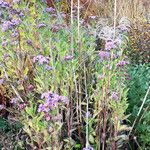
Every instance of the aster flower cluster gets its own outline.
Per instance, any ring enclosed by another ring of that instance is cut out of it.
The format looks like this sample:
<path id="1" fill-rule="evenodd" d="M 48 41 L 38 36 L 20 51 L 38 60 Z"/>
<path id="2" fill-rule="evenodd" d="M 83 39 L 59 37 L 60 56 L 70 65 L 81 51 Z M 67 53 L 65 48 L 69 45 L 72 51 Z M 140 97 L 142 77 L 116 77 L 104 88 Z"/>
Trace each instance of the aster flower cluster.
<path id="1" fill-rule="evenodd" d="M 100 51 L 99 54 L 100 59 L 103 60 L 108 60 L 110 57 L 110 52 L 104 51 Z"/>
<path id="2" fill-rule="evenodd" d="M 46 57 L 42 55 L 37 55 L 39 56 L 35 56 L 33 59 L 33 63 L 37 63 L 37 61 L 39 65 L 44 65 L 45 69 L 45 70 L 49 71 L 53 69 L 51 68 L 53 67 L 49 66 L 49 62 L 50 58 L 48 57 Z"/>
<path id="3" fill-rule="evenodd" d="M 107 60 L 107 61 L 111 59 L 109 58 L 115 59 L 119 57 L 120 55 L 121 54 L 117 51 L 120 51 L 115 48 L 117 48 L 119 44 L 120 44 L 122 43 L 118 40 L 106 40 L 105 47 L 105 49 L 100 51 L 99 54 L 100 60 L 105 61 L 103 60 Z M 128 62 L 124 60 L 120 60 L 116 65 L 117 68 L 120 68 L 118 67 L 123 68 L 126 64 L 127 66 Z"/>
<path id="4" fill-rule="evenodd" d="M 21 110 L 25 109 L 27 105 L 26 103 L 21 103 L 18 105 L 18 109 Z"/>
<path id="5" fill-rule="evenodd" d="M 114 40 L 108 39 L 110 40 L 106 40 L 105 46 L 105 50 L 111 51 L 109 50 L 114 49 L 117 47 L 116 42 L 116 40 Z"/>
<path id="6" fill-rule="evenodd" d="M 0 0 L 0 4 L 1 8 L 6 8 L 10 6 L 9 3 L 4 1 L 5 0 Z"/>
<path id="7" fill-rule="evenodd" d="M 68 16 L 63 12 L 59 12 L 61 13 L 57 14 L 55 9 L 52 7 L 48 7 L 44 9 L 44 12 L 51 14 L 51 17 L 59 17 L 66 18 Z"/>
<path id="8" fill-rule="evenodd" d="M 7 30 L 11 30 L 15 29 L 18 25 L 20 25 L 22 21 L 21 18 L 21 17 L 25 16 L 24 15 L 22 11 L 18 9 L 14 9 L 9 3 L 4 1 L 5 0 L 0 0 L 0 6 L 2 9 L 2 14 L 0 15 L 1 17 L 1 28 L 3 32 L 6 32 Z M 7 16 L 6 18 L 4 14 L 6 13 L 3 13 L 3 11 L 7 12 L 7 14 L 6 12 Z M 18 3 L 19 1 L 20 0 L 15 1 L 17 0 L 13 1 L 14 3 Z"/>
<path id="9" fill-rule="evenodd" d="M 39 56 L 35 56 L 33 59 L 33 63 L 39 62 L 38 63 L 41 65 L 50 63 L 49 62 L 49 58 L 46 57 L 42 55 L 37 55 Z"/>
<path id="10" fill-rule="evenodd" d="M 16 97 L 15 97 L 11 99 L 10 103 L 14 105 L 20 100 Z"/>
<path id="11" fill-rule="evenodd" d="M 113 27 L 109 26 L 108 27 L 108 22 L 104 21 L 107 23 L 102 22 L 102 25 L 98 26 L 97 33 L 97 38 L 104 41 L 105 45 L 104 44 L 104 49 L 99 52 L 99 56 L 102 61 L 105 60 L 109 60 L 111 58 L 115 59 L 122 55 L 119 49 L 120 48 L 123 46 L 126 41 L 125 42 L 124 36 L 127 32 L 129 27 L 130 27 L 130 21 L 125 18 L 122 18 L 119 23 L 120 24 L 116 27 L 115 31 Z M 123 64 L 118 64 L 119 67 L 124 66 Z"/>
<path id="12" fill-rule="evenodd" d="M 68 104 L 68 100 L 65 96 L 61 96 L 57 94 L 55 94 L 49 91 L 50 92 L 46 92 L 41 95 L 41 99 L 44 99 L 45 100 L 44 103 L 43 103 L 38 106 L 38 110 L 36 111 L 41 112 L 45 113 L 44 114 L 44 118 L 47 120 L 45 121 L 48 121 L 52 119 L 54 120 L 52 121 L 60 121 L 62 118 L 63 117 L 59 114 L 55 115 L 57 116 L 53 116 L 49 113 L 53 110 L 59 106 L 64 104 Z"/>
<path id="13" fill-rule="evenodd" d="M 2 25 L 2 31 L 4 32 L 8 30 L 8 29 L 12 29 L 17 26 L 21 23 L 21 20 L 19 19 L 13 19 L 10 21 L 4 21 Z"/>
<path id="14" fill-rule="evenodd" d="M 117 67 L 120 67 L 121 68 L 130 63 L 124 60 L 122 60 L 117 63 Z"/>
<path id="15" fill-rule="evenodd" d="M 41 95 L 41 99 L 44 99 L 45 101 L 44 103 L 39 105 L 38 110 L 38 112 L 42 112 L 47 113 L 54 109 L 60 104 L 66 104 L 68 103 L 68 99 L 64 96 L 61 96 L 57 94 L 55 94 L 49 91 L 50 92 L 46 92 Z"/>
<path id="16" fill-rule="evenodd" d="M 99 53 L 99 56 L 102 61 L 105 60 L 109 60 L 111 58 L 115 58 L 118 56 L 114 53 L 116 53 L 115 49 L 118 47 L 119 43 L 119 41 L 118 40 L 106 39 L 105 43 L 105 47 L 103 51 L 102 49 Z M 113 50 L 113 55 L 112 53 Z"/>

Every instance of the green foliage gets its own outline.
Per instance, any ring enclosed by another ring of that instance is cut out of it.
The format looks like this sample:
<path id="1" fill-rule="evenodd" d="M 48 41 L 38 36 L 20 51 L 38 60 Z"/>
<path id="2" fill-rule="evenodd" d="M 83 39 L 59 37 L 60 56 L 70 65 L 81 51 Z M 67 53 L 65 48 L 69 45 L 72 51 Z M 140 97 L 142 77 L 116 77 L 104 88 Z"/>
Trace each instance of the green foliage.
<path id="1" fill-rule="evenodd" d="M 141 65 L 138 65 L 131 67 L 130 66 L 129 73 L 131 79 L 129 81 L 128 86 L 129 84 L 128 100 L 129 104 L 128 111 L 130 113 L 132 113 L 133 117 L 135 117 L 139 108 L 140 107 L 147 90 L 149 86 L 150 82 L 150 71 L 149 64 L 145 64 Z M 147 102 L 148 104 L 148 99 Z"/>
<path id="2" fill-rule="evenodd" d="M 150 69 L 149 64 L 145 64 L 141 65 L 138 65 L 130 67 L 129 74 L 130 72 L 131 79 L 128 84 L 129 86 L 128 98 L 129 106 L 127 111 L 128 115 L 130 112 L 131 114 L 130 118 L 129 116 L 130 124 L 133 124 L 134 120 L 137 115 L 143 100 L 145 96 L 147 90 L 150 84 Z M 142 111 L 140 115 L 136 124 L 135 131 L 134 133 L 138 140 L 141 147 L 144 148 L 148 148 L 150 147 L 149 142 L 150 144 L 150 137 L 149 139 L 150 132 L 149 128 L 150 124 L 150 115 L 149 111 L 150 101 L 150 95 L 147 96 L 146 102 Z"/>

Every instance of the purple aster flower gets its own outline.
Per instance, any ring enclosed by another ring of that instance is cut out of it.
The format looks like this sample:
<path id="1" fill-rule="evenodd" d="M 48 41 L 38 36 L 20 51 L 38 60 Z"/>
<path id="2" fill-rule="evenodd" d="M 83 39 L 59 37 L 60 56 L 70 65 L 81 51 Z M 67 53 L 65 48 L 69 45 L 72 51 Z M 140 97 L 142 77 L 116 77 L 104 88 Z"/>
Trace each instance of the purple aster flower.
<path id="1" fill-rule="evenodd" d="M 87 148 L 83 148 L 83 150 L 95 150 L 90 146 Z"/>
<path id="2" fill-rule="evenodd" d="M 106 51 L 100 51 L 99 53 L 99 57 L 103 60 L 105 60 L 106 58 L 106 60 L 110 58 L 110 53 Z"/>
<path id="3" fill-rule="evenodd" d="M 52 92 L 50 91 L 48 92 L 46 92 L 41 95 L 41 99 L 45 99 L 43 98 L 48 99 L 50 99 L 48 98 L 52 96 Z"/>
<path id="4" fill-rule="evenodd" d="M 5 47 L 8 45 L 8 42 L 7 42 L 5 37 L 3 37 L 5 36 L 1 37 L 2 41 L 2 46 Z"/>
<path id="5" fill-rule="evenodd" d="M 12 9 L 8 12 L 10 12 L 10 14 L 14 15 L 18 13 L 16 9 Z"/>
<path id="6" fill-rule="evenodd" d="M 68 104 L 69 103 L 69 99 L 67 97 L 63 96 L 60 97 L 61 102 L 66 103 L 64 104 Z"/>
<path id="7" fill-rule="evenodd" d="M 51 118 L 51 116 L 47 113 L 46 112 L 45 117 L 46 121 L 49 121 Z"/>
<path id="8" fill-rule="evenodd" d="M 38 112 L 40 112 L 44 111 L 44 105 L 42 104 L 40 104 L 38 108 Z"/>
<path id="9" fill-rule="evenodd" d="M 111 98 L 117 101 L 119 100 L 119 97 L 117 92 L 112 92 Z"/>
<path id="10" fill-rule="evenodd" d="M 52 67 L 48 65 L 47 66 L 46 64 L 45 69 L 48 71 L 52 70 Z"/>
<path id="11" fill-rule="evenodd" d="M 26 42 L 28 45 L 32 45 L 32 41 L 31 40 L 27 40 Z"/>
<path id="12" fill-rule="evenodd" d="M 109 50 L 117 48 L 116 47 L 115 41 L 111 40 L 106 40 L 105 46 L 105 50 Z"/>
<path id="13" fill-rule="evenodd" d="M 41 112 L 42 111 L 47 113 L 51 110 L 55 108 L 60 104 L 62 103 L 60 102 L 64 103 L 68 103 L 67 98 L 63 96 L 61 96 L 57 94 L 55 94 L 50 91 L 48 92 L 46 92 L 41 95 L 41 99 L 45 99 L 45 100 L 44 104 L 40 104 L 38 110 L 38 112 Z"/>
<path id="14" fill-rule="evenodd" d="M 90 17 L 89 15 L 89 18 L 94 19 L 96 19 L 96 16 L 91 15 Z"/>
<path id="15" fill-rule="evenodd" d="M 35 27 L 40 28 L 45 27 L 47 26 L 43 23 L 40 23 Z"/>
<path id="16" fill-rule="evenodd" d="M 47 58 L 42 55 L 37 55 L 39 56 L 35 56 L 33 59 L 33 61 L 34 63 L 38 61 L 40 65 L 43 65 L 44 63 L 48 64 L 49 62 L 48 58 Z"/>
<path id="17" fill-rule="evenodd" d="M 6 8 L 10 6 L 8 2 L 1 1 L 1 6 L 2 8 Z"/>
<path id="18" fill-rule="evenodd" d="M 13 37 L 17 37 L 19 35 L 17 31 L 15 31 L 10 35 Z"/>
<path id="19" fill-rule="evenodd" d="M 27 105 L 26 103 L 22 103 L 18 105 L 18 109 L 20 110 L 24 109 Z"/>
<path id="20" fill-rule="evenodd" d="M 117 55 L 115 54 L 113 54 L 111 55 L 112 59 L 116 59 L 117 57 Z"/>
<path id="21" fill-rule="evenodd" d="M 24 13 L 22 11 L 19 15 L 20 17 L 24 17 Z"/>
<path id="22" fill-rule="evenodd" d="M 8 42 L 6 41 L 2 41 L 2 47 L 6 47 L 8 44 Z"/>
<path id="23" fill-rule="evenodd" d="M 52 133 L 53 131 L 53 129 L 50 125 L 48 129 L 49 133 Z"/>
<path id="24" fill-rule="evenodd" d="M 12 26 L 11 27 L 11 22 L 9 21 L 4 21 L 2 25 L 2 31 L 4 32 L 11 28 Z"/>
<path id="25" fill-rule="evenodd" d="M 0 0 L 0 6 L 3 2 L 3 0 Z"/>
<path id="26" fill-rule="evenodd" d="M 64 59 L 66 61 L 74 59 L 73 58 L 73 56 L 69 55 L 65 56 Z"/>
<path id="27" fill-rule="evenodd" d="M 123 60 L 117 63 L 117 67 L 123 67 L 127 64 L 129 63 Z"/>
<path id="28" fill-rule="evenodd" d="M 19 3 L 21 1 L 19 0 L 13 0 L 13 3 Z"/>
<path id="29" fill-rule="evenodd" d="M 11 45 L 15 45 L 19 44 L 19 40 L 11 40 L 10 43 Z"/>
<path id="30" fill-rule="evenodd" d="M 34 87 L 31 83 L 30 86 L 29 84 L 27 88 L 28 90 L 29 91 L 33 91 Z"/>
<path id="31" fill-rule="evenodd" d="M 1 10 L 0 12 L 0 17 L 2 17 L 2 13 L 3 14 Z"/>
<path id="32" fill-rule="evenodd" d="M 10 56 L 8 53 L 6 53 L 3 55 L 3 59 L 5 59 Z"/>
<path id="33" fill-rule="evenodd" d="M 41 65 L 45 63 L 49 63 L 49 61 L 45 58 L 47 57 L 42 57 L 40 58 L 39 59 L 39 64 Z"/>
<path id="34" fill-rule="evenodd" d="M 49 102 L 43 104 L 43 112 L 49 113 L 47 112 L 49 112 L 51 107 L 51 103 L 47 103 Z"/>
<path id="35" fill-rule="evenodd" d="M 115 44 L 120 46 L 122 43 L 122 38 L 120 36 L 120 34 L 117 39 L 116 38 L 114 42 Z"/>
<path id="36" fill-rule="evenodd" d="M 51 17 L 57 17 L 57 14 L 51 14 Z"/>
<path id="37" fill-rule="evenodd" d="M 52 27 L 52 31 L 55 32 L 57 32 L 61 29 L 59 25 L 56 25 Z"/>
<path id="38" fill-rule="evenodd" d="M 12 19 L 11 21 L 11 25 L 14 26 L 18 26 L 21 22 L 21 20 L 19 19 Z"/>
<path id="39" fill-rule="evenodd" d="M 1 104 L 0 106 L 0 110 L 2 110 L 6 108 L 5 105 Z"/>
<path id="40" fill-rule="evenodd" d="M 68 16 L 64 13 L 61 13 L 61 17 L 66 18 Z"/>
<path id="41" fill-rule="evenodd" d="M 89 110 L 87 113 L 86 111 L 86 117 L 89 117 L 87 118 L 91 117 L 91 114 Z"/>
<path id="42" fill-rule="evenodd" d="M 55 12 L 55 9 L 51 7 L 47 8 L 45 10 L 47 13 L 51 13 Z"/>
<path id="43" fill-rule="evenodd" d="M 41 0 L 42 3 L 46 3 L 46 0 Z"/>
<path id="44" fill-rule="evenodd" d="M 37 56 L 33 57 L 33 63 L 35 63 L 39 60 L 38 59 Z"/>
<path id="45" fill-rule="evenodd" d="M 3 84 L 4 80 L 5 79 L 0 79 L 0 84 Z"/>
<path id="46" fill-rule="evenodd" d="M 17 98 L 12 98 L 10 102 L 12 104 L 16 104 L 19 99 Z"/>

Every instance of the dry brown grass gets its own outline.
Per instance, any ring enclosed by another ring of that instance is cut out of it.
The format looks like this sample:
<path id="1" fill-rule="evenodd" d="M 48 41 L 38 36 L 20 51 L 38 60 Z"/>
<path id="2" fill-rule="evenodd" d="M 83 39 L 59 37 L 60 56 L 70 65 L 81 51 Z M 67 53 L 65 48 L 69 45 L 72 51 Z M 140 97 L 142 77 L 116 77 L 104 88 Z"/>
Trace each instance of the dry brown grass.
<path id="1" fill-rule="evenodd" d="M 149 0 L 117 0 L 117 20 L 124 16 L 128 17 L 134 24 L 138 24 L 138 23 L 146 21 L 146 18 L 149 13 L 150 15 L 150 4 Z M 113 14 L 114 0 L 95 0 L 98 5 L 97 6 L 99 16 L 108 17 L 112 18 L 113 21 Z"/>
<path id="2" fill-rule="evenodd" d="M 124 16 L 129 18 L 132 22 L 133 23 L 136 25 L 142 22 L 145 22 L 146 20 L 147 15 L 150 14 L 150 4 L 149 0 L 117 0 L 117 20 L 120 20 L 120 18 L 124 17 Z M 97 15 L 100 17 L 107 18 L 111 18 L 113 21 L 114 15 L 114 1 L 116 0 L 80 0 L 80 4 L 82 8 L 82 14 L 85 18 L 86 17 L 90 15 Z M 62 0 L 62 5 L 63 3 L 63 2 L 69 4 L 71 0 Z M 77 7 L 77 0 L 73 0 L 75 6 Z"/>

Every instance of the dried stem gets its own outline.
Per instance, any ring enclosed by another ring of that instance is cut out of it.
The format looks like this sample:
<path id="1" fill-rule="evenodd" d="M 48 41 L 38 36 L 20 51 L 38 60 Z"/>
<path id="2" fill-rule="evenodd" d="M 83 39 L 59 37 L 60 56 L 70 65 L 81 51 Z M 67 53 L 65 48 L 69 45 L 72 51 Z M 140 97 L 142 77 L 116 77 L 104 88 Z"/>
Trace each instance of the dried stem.
<path id="1" fill-rule="evenodd" d="M 85 62 L 84 65 L 84 76 L 85 80 L 83 81 L 85 81 L 84 85 L 85 83 L 85 88 L 86 102 L 86 148 L 90 147 L 89 146 L 89 121 L 88 117 L 90 116 L 88 116 L 89 110 L 89 100 L 87 91 L 87 87 L 86 76 L 86 71 Z"/>

